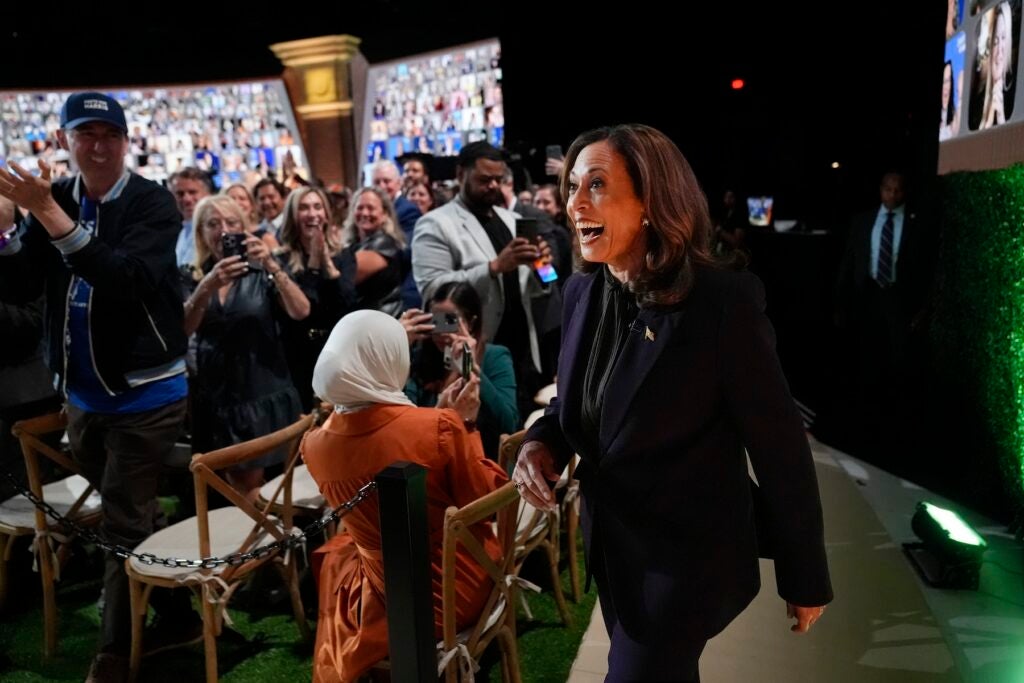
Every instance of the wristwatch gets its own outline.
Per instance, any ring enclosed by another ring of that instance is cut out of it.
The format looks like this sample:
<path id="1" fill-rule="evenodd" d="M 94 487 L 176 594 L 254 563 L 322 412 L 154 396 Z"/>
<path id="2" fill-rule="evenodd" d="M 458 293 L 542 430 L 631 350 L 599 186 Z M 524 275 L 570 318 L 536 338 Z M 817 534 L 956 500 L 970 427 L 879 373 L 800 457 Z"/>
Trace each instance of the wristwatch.
<path id="1" fill-rule="evenodd" d="M 477 431 L 477 421 L 474 419 L 470 420 L 468 419 L 463 421 L 467 432 L 470 433 Z"/>

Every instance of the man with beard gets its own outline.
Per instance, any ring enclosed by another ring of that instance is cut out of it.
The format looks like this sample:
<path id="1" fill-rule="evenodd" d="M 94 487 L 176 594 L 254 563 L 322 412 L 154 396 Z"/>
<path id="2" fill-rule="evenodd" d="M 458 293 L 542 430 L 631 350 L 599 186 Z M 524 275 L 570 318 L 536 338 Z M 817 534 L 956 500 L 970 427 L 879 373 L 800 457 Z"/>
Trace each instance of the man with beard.
<path id="1" fill-rule="evenodd" d="M 428 213 L 417 222 L 412 245 L 413 274 L 422 299 L 428 302 L 438 286 L 449 281 L 467 282 L 473 286 L 480 297 L 483 311 L 483 335 L 488 341 L 508 347 L 513 358 L 521 398 L 532 396 L 540 369 L 539 349 L 530 303 L 532 298 L 547 295 L 531 272 L 531 264 L 550 249 L 542 239 L 538 245 L 516 235 L 515 214 L 505 209 L 501 186 L 506 166 L 501 151 L 482 140 L 465 146 L 458 155 L 457 172 L 460 192 L 454 200 Z"/>

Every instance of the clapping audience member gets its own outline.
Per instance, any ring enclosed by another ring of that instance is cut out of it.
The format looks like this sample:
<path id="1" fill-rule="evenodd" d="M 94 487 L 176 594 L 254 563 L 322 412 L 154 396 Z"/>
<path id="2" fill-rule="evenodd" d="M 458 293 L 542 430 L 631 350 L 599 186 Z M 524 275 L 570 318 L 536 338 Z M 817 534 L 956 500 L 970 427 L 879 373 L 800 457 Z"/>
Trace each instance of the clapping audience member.
<path id="1" fill-rule="evenodd" d="M 302 320 L 283 320 L 282 328 L 290 371 L 306 412 L 315 408 L 311 384 L 314 364 L 330 332 L 339 319 L 356 307 L 356 262 L 351 250 L 344 248 L 330 235 L 331 213 L 329 199 L 322 190 L 312 187 L 303 187 L 293 191 L 286 202 L 285 215 L 281 236 L 284 247 L 278 255 L 290 276 L 295 280 L 310 304 L 310 314 Z"/>

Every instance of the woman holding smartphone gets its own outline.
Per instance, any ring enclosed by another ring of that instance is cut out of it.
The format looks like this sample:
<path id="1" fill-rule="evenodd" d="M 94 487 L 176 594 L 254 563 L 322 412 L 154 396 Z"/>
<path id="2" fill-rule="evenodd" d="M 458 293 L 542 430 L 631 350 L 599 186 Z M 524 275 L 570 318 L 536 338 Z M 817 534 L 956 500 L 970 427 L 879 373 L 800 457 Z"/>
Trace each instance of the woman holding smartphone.
<path id="1" fill-rule="evenodd" d="M 497 461 L 500 434 L 514 432 L 519 426 L 519 414 L 517 406 L 517 388 L 511 355 L 507 347 L 486 342 L 482 337 L 482 313 L 480 299 L 473 287 L 465 283 L 448 282 L 440 286 L 427 303 L 428 314 L 411 308 L 399 319 L 412 339 L 419 339 L 413 346 L 410 376 L 405 388 L 406 395 L 419 407 L 435 406 L 440 393 L 466 374 L 465 368 L 473 368 L 480 378 L 480 410 L 477 424 L 486 455 Z M 469 360 L 464 356 L 467 348 L 470 355 Z"/>
<path id="2" fill-rule="evenodd" d="M 192 385 L 192 445 L 195 452 L 206 452 L 265 435 L 292 423 L 302 411 L 298 395 L 294 389 L 277 329 L 280 315 L 299 321 L 309 314 L 309 301 L 259 238 L 244 232 L 245 217 L 236 201 L 225 195 L 206 197 L 195 207 L 194 222 L 196 253 L 195 273 L 202 278 L 188 283 L 191 292 L 184 305 L 186 335 L 196 334 L 196 373 Z M 283 452 L 228 470 L 228 480 L 241 493 L 254 500 L 262 481 L 264 468 L 283 461 Z"/>

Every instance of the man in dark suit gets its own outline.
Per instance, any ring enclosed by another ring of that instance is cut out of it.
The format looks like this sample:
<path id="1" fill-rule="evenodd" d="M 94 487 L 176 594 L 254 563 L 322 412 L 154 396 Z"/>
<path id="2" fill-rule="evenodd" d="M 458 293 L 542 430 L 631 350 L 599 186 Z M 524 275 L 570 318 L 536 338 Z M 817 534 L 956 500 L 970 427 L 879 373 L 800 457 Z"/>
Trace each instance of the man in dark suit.
<path id="1" fill-rule="evenodd" d="M 881 206 L 855 216 L 851 223 L 837 282 L 835 322 L 846 339 L 857 347 L 848 356 L 857 360 L 846 368 L 852 375 L 851 389 L 853 428 L 858 438 L 853 445 L 866 452 L 897 447 L 896 439 L 902 419 L 901 412 L 915 355 L 907 351 L 912 344 L 912 333 L 921 327 L 931 278 L 930 236 L 922 220 L 906 203 L 905 177 L 894 171 L 884 174 L 880 187 Z"/>

